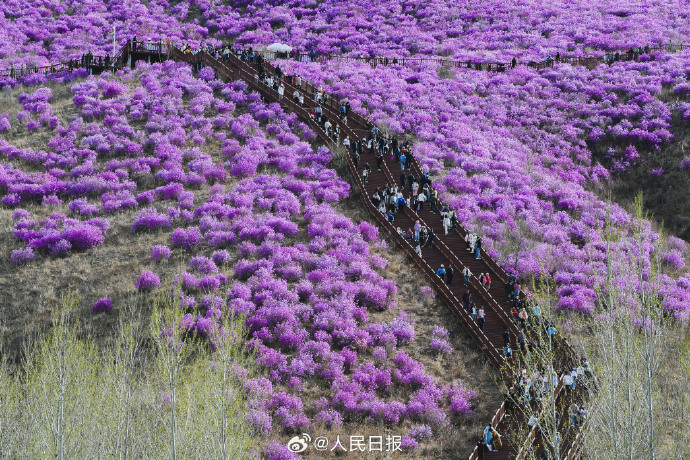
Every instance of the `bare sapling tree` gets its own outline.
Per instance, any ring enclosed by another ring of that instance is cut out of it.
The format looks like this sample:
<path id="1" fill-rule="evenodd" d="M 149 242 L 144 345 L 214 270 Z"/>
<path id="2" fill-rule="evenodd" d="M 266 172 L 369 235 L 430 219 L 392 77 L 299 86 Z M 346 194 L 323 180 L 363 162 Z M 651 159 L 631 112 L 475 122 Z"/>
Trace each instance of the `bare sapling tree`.
<path id="1" fill-rule="evenodd" d="M 608 218 L 604 226 L 603 235 L 606 245 L 605 272 L 596 274 L 597 312 L 585 327 L 591 334 L 582 340 L 581 346 L 586 349 L 590 357 L 598 379 L 598 390 L 593 396 L 585 444 L 587 455 L 593 458 L 610 459 L 657 459 L 665 429 L 658 421 L 663 418 L 658 408 L 665 397 L 663 388 L 659 383 L 664 371 L 662 364 L 669 358 L 670 332 L 675 327 L 671 318 L 664 314 L 663 301 L 660 286 L 661 267 L 660 256 L 663 234 L 653 240 L 642 204 L 642 197 L 638 195 L 634 205 L 633 238 L 629 237 L 628 230 L 615 227 Z"/>

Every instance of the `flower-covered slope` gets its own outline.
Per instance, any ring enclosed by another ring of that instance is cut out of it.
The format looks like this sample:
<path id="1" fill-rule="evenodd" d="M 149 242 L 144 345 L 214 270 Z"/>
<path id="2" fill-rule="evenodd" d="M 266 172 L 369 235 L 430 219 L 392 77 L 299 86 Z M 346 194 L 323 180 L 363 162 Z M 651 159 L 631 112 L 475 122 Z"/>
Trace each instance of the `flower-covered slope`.
<path id="1" fill-rule="evenodd" d="M 596 187 L 637 160 L 640 151 L 649 151 L 672 140 L 670 124 L 673 111 L 683 106 L 664 103 L 656 95 L 685 84 L 689 68 L 685 54 L 646 62 L 599 66 L 594 71 L 564 65 L 538 72 L 524 66 L 499 74 L 458 70 L 447 79 L 434 68 L 406 68 L 397 66 L 373 69 L 365 64 L 329 62 L 323 66 L 310 63 L 282 62 L 286 72 L 314 76 L 330 92 L 351 102 L 353 109 L 367 112 L 374 121 L 394 133 L 414 135 L 416 157 L 434 178 L 434 185 L 468 227 L 487 236 L 489 253 L 498 257 L 508 268 L 525 277 L 547 273 L 559 284 L 560 308 L 592 312 L 596 294 L 606 270 L 602 227 L 608 218 L 627 235 L 618 243 L 620 251 L 634 244 L 632 233 L 634 219 L 623 209 L 597 198 Z M 675 280 L 665 274 L 661 276 L 666 307 L 676 312 L 677 318 L 688 319 L 686 276 Z M 671 274 L 684 268 L 685 243 L 673 237 L 663 248 L 661 257 Z M 651 243 L 640 256 L 649 271 L 654 256 Z M 659 237 L 646 221 L 643 238 L 652 243 Z M 636 282 L 626 277 L 621 266 L 621 282 L 631 286 Z M 517 247 L 509 242 L 517 238 L 522 243 Z"/>
<path id="2" fill-rule="evenodd" d="M 196 79 L 187 65 L 168 62 L 83 80 L 71 85 L 72 117 L 60 116 L 51 88 L 38 88 L 19 95 L 17 112 L 4 135 L 9 140 L 41 135 L 49 139 L 44 149 L 21 147 L 0 138 L 0 193 L 5 214 L 11 215 L 15 248 L 9 256 L 17 271 L 94 252 L 115 239 L 133 244 L 152 235 L 164 235 L 167 244 L 151 245 L 148 260 L 137 261 L 141 269 L 129 275 L 129 286 L 147 296 L 168 278 L 185 314 L 180 329 L 208 341 L 223 314 L 245 315 L 248 332 L 248 349 L 255 352 L 262 377 L 247 380 L 246 389 L 252 409 L 246 418 L 261 435 L 274 436 L 306 429 L 324 429 L 382 423 L 403 434 L 445 430 L 450 424 L 472 415 L 471 401 L 475 393 L 458 382 L 434 377 L 415 356 L 420 346 L 431 354 L 439 347 L 415 337 L 414 320 L 397 306 L 397 283 L 383 276 L 389 261 L 371 249 L 380 239 L 377 228 L 366 222 L 357 224 L 332 207 L 349 195 L 349 185 L 330 168 L 331 153 L 326 147 L 312 147 L 313 133 L 293 115 L 284 113 L 278 104 L 267 105 L 242 82 L 221 83 L 206 68 Z M 93 313 L 121 308 L 103 291 L 93 299 Z M 439 330 L 443 350 L 450 350 L 448 333 Z M 179 269 L 169 265 L 169 258 L 185 262 Z M 128 234 L 113 234 L 112 221 Z"/>

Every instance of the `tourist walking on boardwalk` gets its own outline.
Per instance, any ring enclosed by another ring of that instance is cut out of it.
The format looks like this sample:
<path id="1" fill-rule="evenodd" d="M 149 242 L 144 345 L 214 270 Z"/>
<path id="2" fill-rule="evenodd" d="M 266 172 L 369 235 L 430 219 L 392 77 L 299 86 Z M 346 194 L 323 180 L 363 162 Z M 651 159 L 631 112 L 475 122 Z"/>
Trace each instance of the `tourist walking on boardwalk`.
<path id="1" fill-rule="evenodd" d="M 424 201 L 426 201 L 426 195 L 422 192 L 417 195 L 417 211 L 423 211 L 424 209 Z"/>
<path id="2" fill-rule="evenodd" d="M 484 284 L 483 282 L 484 287 L 487 291 L 490 289 L 491 283 L 491 278 L 489 274 L 488 273 L 485 275 Z"/>
<path id="3" fill-rule="evenodd" d="M 433 246 L 435 242 L 435 233 L 433 229 L 431 229 L 428 236 L 427 243 L 427 247 L 433 247 Z"/>
<path id="4" fill-rule="evenodd" d="M 442 263 L 440 267 L 437 271 L 437 274 L 442 281 L 446 280 L 445 279 L 446 271 L 443 264 Z"/>
<path id="5" fill-rule="evenodd" d="M 446 236 L 447 234 L 451 224 L 450 217 L 446 214 L 443 218 L 443 226 L 445 234 Z"/>
<path id="6" fill-rule="evenodd" d="M 465 240 L 468 244 L 469 246 L 467 250 L 474 254 L 476 241 L 477 238 L 475 234 L 473 233 L 468 233 L 465 238 Z"/>
<path id="7" fill-rule="evenodd" d="M 405 163 L 407 158 L 405 154 L 403 153 L 402 152 L 400 156 L 400 160 L 401 170 L 404 171 L 405 169 Z"/>
<path id="8" fill-rule="evenodd" d="M 484 436 L 483 440 L 489 451 L 493 451 L 493 439 L 492 428 L 493 430 L 492 424 L 489 424 L 485 429 L 483 434 Z"/>
<path id="9" fill-rule="evenodd" d="M 470 267 L 464 267 L 462 272 L 464 280 L 464 285 L 467 286 L 468 286 L 470 277 L 472 274 L 469 268 Z"/>
<path id="10" fill-rule="evenodd" d="M 369 162 L 365 162 L 362 173 L 362 179 L 363 185 L 367 185 L 368 178 L 371 168 L 368 163 Z"/>
<path id="11" fill-rule="evenodd" d="M 463 302 L 465 310 L 469 312 L 472 299 L 472 296 L 470 292 L 466 289 L 464 294 L 463 295 Z"/>
<path id="12" fill-rule="evenodd" d="M 480 308 L 477 313 L 477 323 L 481 331 L 484 332 L 485 318 L 485 312 L 483 308 Z"/>
<path id="13" fill-rule="evenodd" d="M 420 239 L 420 237 L 421 225 L 419 220 L 417 220 L 414 225 L 414 241 L 419 241 Z"/>
<path id="14" fill-rule="evenodd" d="M 453 266 L 451 264 L 446 271 L 446 283 L 449 287 L 450 286 L 453 278 L 454 270 Z"/>
<path id="15" fill-rule="evenodd" d="M 492 427 L 491 429 L 492 439 L 492 446 L 494 451 L 499 451 L 502 447 L 501 435 Z M 512 362 L 512 353 L 510 359 Z"/>
<path id="16" fill-rule="evenodd" d="M 431 213 L 435 213 L 436 209 L 438 205 L 438 193 L 436 190 L 432 190 L 429 197 L 430 209 Z M 446 233 L 447 235 L 447 230 Z"/>
<path id="17" fill-rule="evenodd" d="M 541 318 L 541 309 L 538 304 L 535 304 L 532 309 L 532 315 L 535 325 L 539 326 Z"/>
<path id="18" fill-rule="evenodd" d="M 475 257 L 477 260 L 481 259 L 481 255 L 482 239 L 481 237 L 478 237 L 475 243 Z"/>

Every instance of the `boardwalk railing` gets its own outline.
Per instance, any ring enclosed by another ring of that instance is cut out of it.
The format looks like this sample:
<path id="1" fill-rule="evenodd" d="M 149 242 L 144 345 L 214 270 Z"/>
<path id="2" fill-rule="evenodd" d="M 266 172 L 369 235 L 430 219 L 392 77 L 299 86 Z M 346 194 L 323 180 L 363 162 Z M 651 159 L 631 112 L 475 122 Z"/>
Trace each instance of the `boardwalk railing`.
<path id="1" fill-rule="evenodd" d="M 288 59 L 304 62 L 312 62 L 323 63 L 329 61 L 366 63 L 373 67 L 394 65 L 405 66 L 463 68 L 486 71 L 503 72 L 513 67 L 512 62 L 506 62 L 450 59 L 437 57 L 369 57 L 345 56 L 333 53 L 322 54 L 302 53 L 282 53 L 263 51 L 261 56 L 268 61 Z M 18 78 L 32 74 L 48 74 L 85 68 L 90 69 L 95 73 L 119 68 L 127 64 L 126 60 L 117 64 L 118 60 L 113 56 L 109 63 L 105 62 L 105 55 L 95 56 L 91 62 L 85 63 L 78 59 L 42 66 L 18 66 L 0 70 L 0 78 Z M 599 64 L 608 62 L 606 56 L 562 56 L 557 59 L 549 59 L 541 61 L 516 62 L 517 65 L 525 65 L 539 70 L 562 63 L 593 68 Z M 161 61 L 164 56 L 171 57 L 174 46 L 169 42 L 129 41 L 124 45 L 131 54 L 158 55 Z M 661 43 L 650 47 L 649 52 L 679 52 L 689 48 L 688 44 Z M 641 53 L 628 53 L 618 51 L 618 61 L 636 60 Z M 230 54 L 235 55 L 243 49 L 234 48 Z M 607 53 L 612 57 L 615 53 Z"/>

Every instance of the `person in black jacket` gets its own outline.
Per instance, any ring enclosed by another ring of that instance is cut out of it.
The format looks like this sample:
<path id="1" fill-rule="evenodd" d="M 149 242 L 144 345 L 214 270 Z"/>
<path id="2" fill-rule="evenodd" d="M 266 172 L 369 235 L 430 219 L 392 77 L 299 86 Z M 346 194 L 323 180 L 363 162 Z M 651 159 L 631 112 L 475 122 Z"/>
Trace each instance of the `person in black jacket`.
<path id="1" fill-rule="evenodd" d="M 402 174 L 401 172 L 400 179 L 401 189 L 404 189 L 406 182 L 406 176 L 404 172 Z"/>
<path id="2" fill-rule="evenodd" d="M 470 305 L 472 300 L 472 296 L 469 290 L 465 290 L 465 292 L 463 295 L 463 303 L 465 308 L 469 313 L 470 309 Z"/>
<path id="3" fill-rule="evenodd" d="M 453 278 L 454 270 L 452 265 L 448 265 L 450 266 L 446 269 L 446 283 L 449 287 L 450 286 Z"/>
<path id="4" fill-rule="evenodd" d="M 427 244 L 428 247 L 433 247 L 433 246 L 435 239 L 435 234 L 433 230 L 431 228 L 428 239 Z"/>
<path id="5" fill-rule="evenodd" d="M 507 329 L 503 332 L 504 347 L 508 344 L 512 342 L 511 337 L 510 331 Z"/>

